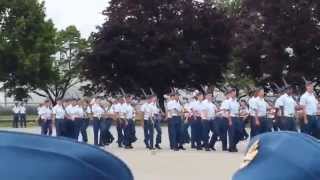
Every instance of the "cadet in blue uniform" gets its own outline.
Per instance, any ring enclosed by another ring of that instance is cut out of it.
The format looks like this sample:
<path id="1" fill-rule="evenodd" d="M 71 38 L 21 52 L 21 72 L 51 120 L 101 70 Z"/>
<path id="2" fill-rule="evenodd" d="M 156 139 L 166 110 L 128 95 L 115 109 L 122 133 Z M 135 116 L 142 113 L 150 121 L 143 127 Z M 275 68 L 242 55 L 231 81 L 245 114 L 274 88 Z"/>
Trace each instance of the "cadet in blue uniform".
<path id="1" fill-rule="evenodd" d="M 293 91 L 292 87 L 288 86 L 285 91 L 286 91 L 279 99 L 279 103 L 280 109 L 282 116 L 280 120 L 280 130 L 285 131 L 297 131 L 296 126 L 296 122 L 295 117 L 297 105 L 296 101 L 293 98 Z"/>
<path id="2" fill-rule="evenodd" d="M 167 104 L 167 110 L 169 115 L 167 116 L 171 117 L 168 123 L 171 125 L 169 125 L 170 129 L 169 129 L 171 137 L 171 141 L 172 149 L 178 152 L 179 148 L 184 149 L 182 146 L 182 117 L 181 119 L 182 108 L 181 104 L 178 101 L 178 96 L 177 96 L 174 94 L 172 94 Z"/>
<path id="3" fill-rule="evenodd" d="M 318 180 L 320 176 L 320 162 L 318 158 L 320 155 L 320 144 L 318 140 L 305 134 L 300 134 L 293 132 L 276 132 L 274 133 L 266 133 L 256 137 L 250 143 L 244 158 L 240 169 L 234 175 L 232 179 L 235 180 Z"/>
<path id="4" fill-rule="evenodd" d="M 12 110 L 13 112 L 13 120 L 12 124 L 13 128 L 18 128 L 19 116 L 20 118 L 19 114 L 20 112 L 19 108 L 18 103 L 15 103 L 15 104 Z"/>
<path id="5" fill-rule="evenodd" d="M 58 100 L 56 105 L 53 107 L 52 112 L 53 112 L 53 116 L 55 124 L 56 132 L 56 136 L 62 136 L 63 132 L 64 124 L 65 114 L 66 116 L 65 111 L 63 107 L 63 102 L 62 100 Z"/>
<path id="6" fill-rule="evenodd" d="M 233 89 L 233 88 L 229 90 L 229 98 L 226 105 L 227 114 L 227 118 L 229 123 L 228 136 L 229 134 L 229 152 L 238 152 L 237 145 L 243 136 L 241 135 L 243 134 L 242 127 L 240 120 L 239 111 L 240 113 L 240 106 L 238 102 L 236 97 L 237 95 L 236 89 Z"/>
<path id="7" fill-rule="evenodd" d="M 272 122 L 268 120 L 267 115 L 267 114 L 269 107 L 268 103 L 265 101 L 264 96 L 264 90 L 262 89 L 258 89 L 257 92 L 257 96 L 255 100 L 255 104 L 254 108 L 255 112 L 255 117 L 256 125 L 258 125 L 260 134 L 262 133 L 271 132 L 272 130 Z"/>
<path id="8" fill-rule="evenodd" d="M 317 134 L 319 130 L 319 128 L 317 116 L 317 109 L 318 101 L 315 96 L 312 82 L 307 82 L 305 88 L 306 86 L 306 92 L 301 96 L 300 101 L 301 108 L 303 109 L 304 117 L 303 123 L 301 123 L 301 132 L 306 133 L 315 137 L 317 137 Z"/>

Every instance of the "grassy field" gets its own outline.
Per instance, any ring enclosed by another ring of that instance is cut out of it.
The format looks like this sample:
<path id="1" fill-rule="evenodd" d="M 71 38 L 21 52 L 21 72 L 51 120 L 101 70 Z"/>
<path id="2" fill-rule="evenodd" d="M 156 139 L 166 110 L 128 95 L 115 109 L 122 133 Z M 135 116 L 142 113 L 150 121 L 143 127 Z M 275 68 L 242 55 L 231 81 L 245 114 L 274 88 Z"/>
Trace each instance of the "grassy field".
<path id="1" fill-rule="evenodd" d="M 0 115 L 0 127 L 11 127 L 12 125 L 12 116 L 8 115 Z M 28 116 L 27 117 L 27 123 L 28 123 L 27 125 L 28 127 L 37 125 L 37 120 L 36 122 L 37 116 L 35 115 L 30 115 Z"/>

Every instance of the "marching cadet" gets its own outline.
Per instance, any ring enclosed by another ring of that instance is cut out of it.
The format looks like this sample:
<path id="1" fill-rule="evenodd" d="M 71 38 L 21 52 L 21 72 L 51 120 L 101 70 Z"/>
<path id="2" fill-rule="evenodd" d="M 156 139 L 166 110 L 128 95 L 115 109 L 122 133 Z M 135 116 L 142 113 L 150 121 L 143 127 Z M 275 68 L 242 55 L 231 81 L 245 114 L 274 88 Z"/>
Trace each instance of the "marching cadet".
<path id="1" fill-rule="evenodd" d="M 248 101 L 249 109 L 249 117 L 248 117 L 249 119 L 251 132 L 250 130 L 250 138 L 252 138 L 257 135 L 260 134 L 260 128 L 258 122 L 259 121 L 256 121 L 255 117 L 256 113 L 254 107 L 255 109 L 256 92 L 256 90 L 251 90 L 250 94 L 249 92 L 249 96 L 250 96 Z"/>
<path id="2" fill-rule="evenodd" d="M 75 139 L 76 139 L 77 131 L 76 125 L 75 121 L 77 117 L 77 107 L 76 109 L 77 101 L 74 99 L 70 99 L 72 100 L 69 100 L 67 105 L 65 109 L 66 113 L 66 119 L 64 125 L 64 137 Z"/>
<path id="3" fill-rule="evenodd" d="M 19 113 L 20 123 L 20 127 L 23 128 L 23 127 L 26 128 L 27 126 L 27 122 L 26 118 L 27 120 L 26 113 L 26 108 L 24 103 L 22 102 L 19 107 Z"/>
<path id="4" fill-rule="evenodd" d="M 101 103 L 101 100 L 99 99 L 94 99 L 91 101 L 92 107 L 93 124 L 94 140 L 94 145 L 98 146 L 99 144 L 99 133 L 101 129 L 101 122 L 103 117 L 102 117 L 105 112 L 104 108 Z"/>
<path id="5" fill-rule="evenodd" d="M 19 116 L 20 110 L 18 104 L 19 103 L 15 103 L 15 104 L 12 110 L 13 114 L 13 123 L 12 124 L 13 128 L 18 128 L 19 117 L 21 116 Z"/>
<path id="6" fill-rule="evenodd" d="M 161 125 L 162 115 L 160 110 L 159 107 L 158 108 L 156 101 L 157 103 L 157 98 L 156 96 L 152 96 L 153 100 L 152 99 L 153 103 L 152 104 L 155 111 L 154 118 L 154 127 L 157 133 L 156 138 L 155 148 L 159 149 L 163 149 L 160 146 L 160 145 L 162 141 L 162 132 Z"/>
<path id="7" fill-rule="evenodd" d="M 182 133 L 182 142 L 183 144 L 187 144 L 190 143 L 190 137 L 189 132 L 188 130 L 190 126 L 190 122 L 192 117 L 192 111 L 191 113 L 190 102 L 193 100 L 189 100 L 189 102 L 185 103 L 183 106 L 184 114 L 183 118 Z"/>
<path id="8" fill-rule="evenodd" d="M 280 107 L 280 113 L 282 116 L 280 119 L 280 130 L 285 131 L 297 131 L 296 125 L 295 114 L 297 106 L 297 104 L 293 97 L 293 90 L 291 86 L 287 86 L 289 87 L 286 87 L 286 93 L 285 93 L 279 98 L 279 102 L 278 103 Z"/>
<path id="9" fill-rule="evenodd" d="M 123 106 L 125 113 L 125 119 L 126 124 L 124 130 L 124 141 L 125 149 L 131 149 L 133 148 L 132 143 L 134 143 L 137 139 L 135 135 L 135 111 L 131 104 L 131 97 L 127 96 L 126 99 L 125 104 L 124 102 Z"/>
<path id="10" fill-rule="evenodd" d="M 141 112 L 143 113 L 144 121 L 144 140 L 146 147 L 147 148 L 151 150 L 155 149 L 154 148 L 154 127 L 154 119 L 155 110 L 153 104 L 152 106 L 153 101 L 152 97 L 148 97 L 146 102 L 141 106 Z"/>
<path id="11" fill-rule="evenodd" d="M 170 120 L 168 123 L 170 124 L 170 128 L 169 130 L 171 135 L 172 147 L 174 151 L 179 151 L 179 149 L 185 150 L 184 149 L 182 145 L 182 120 L 180 114 L 181 116 L 182 111 L 182 107 L 180 103 L 178 101 L 178 96 L 175 94 L 171 94 L 170 99 L 167 104 L 167 108 L 168 112 L 170 115 Z"/>
<path id="12" fill-rule="evenodd" d="M 116 120 L 117 124 L 116 125 L 118 140 L 117 139 L 118 147 L 122 148 L 123 147 L 124 135 L 124 130 L 126 125 L 126 121 L 125 117 L 126 109 L 124 107 L 125 99 L 122 97 L 121 96 L 118 100 L 118 102 L 114 105 L 113 110 L 116 116 Z"/>
<path id="13" fill-rule="evenodd" d="M 85 114 L 84 110 L 82 106 L 82 102 L 79 98 L 79 100 L 75 100 L 75 104 L 76 103 L 74 107 L 75 111 L 75 117 L 74 122 L 75 130 L 74 139 L 78 140 L 79 138 L 79 134 L 80 136 L 81 129 L 84 123 L 84 114 Z"/>
<path id="14" fill-rule="evenodd" d="M 82 108 L 84 113 L 80 129 L 80 132 L 82 136 L 82 141 L 86 143 L 88 142 L 87 127 L 88 129 L 90 118 L 92 117 L 92 113 L 91 108 L 89 104 L 88 100 L 83 100 L 81 104 L 81 108 Z"/>
<path id="15" fill-rule="evenodd" d="M 190 107 L 192 112 L 191 129 L 191 148 L 195 148 L 198 150 L 202 150 L 203 145 L 202 144 L 203 137 L 202 136 L 202 123 L 201 112 L 203 111 L 204 107 L 201 103 L 203 100 L 203 94 L 199 93 L 196 96 L 196 101 L 194 101 L 190 103 Z"/>
<path id="16" fill-rule="evenodd" d="M 280 106 L 282 99 L 281 101 L 282 97 L 283 99 L 284 89 L 279 89 L 278 92 L 279 92 L 279 96 L 276 100 L 274 106 L 274 107 L 276 110 L 275 115 L 275 119 L 273 123 L 273 127 L 274 131 L 279 131 L 280 129 L 280 125 L 281 119 L 283 116 Z"/>
<path id="17" fill-rule="evenodd" d="M 113 105 L 114 101 L 114 99 L 111 99 L 110 102 L 109 107 L 106 109 L 104 110 L 108 113 L 107 114 L 105 118 L 105 123 L 106 127 L 105 132 L 106 138 L 105 136 L 106 140 L 105 145 L 109 145 L 114 141 L 114 137 L 111 132 L 110 129 L 112 125 L 113 121 L 113 118 L 115 118 L 115 114 L 113 110 L 114 109 Z"/>
<path id="18" fill-rule="evenodd" d="M 50 101 L 46 100 L 41 108 L 39 108 L 39 112 L 38 112 L 41 119 L 41 134 L 44 135 L 52 136 L 52 111 L 50 105 Z"/>
<path id="19" fill-rule="evenodd" d="M 318 101 L 315 96 L 312 82 L 307 82 L 305 88 L 306 88 L 306 92 L 301 96 L 300 101 L 301 108 L 303 109 L 304 115 L 304 120 L 302 124 L 301 125 L 301 132 L 306 133 L 310 135 L 319 138 L 318 135 L 319 128 L 318 130 L 317 109 Z"/>
<path id="20" fill-rule="evenodd" d="M 217 134 L 215 122 L 215 114 L 217 110 L 217 108 L 214 103 L 213 105 L 212 98 L 212 94 L 207 94 L 205 99 L 206 100 L 202 101 L 202 105 L 204 106 L 202 111 L 203 131 L 203 138 L 205 150 L 208 151 L 212 150 L 215 151 L 214 144 L 216 142 L 217 138 Z M 210 132 L 212 133 L 211 138 L 210 136 Z"/>
<path id="21" fill-rule="evenodd" d="M 54 106 L 52 110 L 53 114 L 53 119 L 55 126 L 56 132 L 56 136 L 62 136 L 63 132 L 62 132 L 64 127 L 65 111 L 63 107 L 63 103 L 62 100 L 58 100 L 56 105 Z"/>
<path id="22" fill-rule="evenodd" d="M 238 143 L 241 139 L 242 133 L 240 117 L 239 118 L 240 105 L 237 100 L 237 94 L 236 89 L 232 88 L 231 88 L 228 93 L 229 94 L 229 98 L 226 102 L 225 107 L 224 107 L 227 112 L 227 117 L 229 125 L 229 131 L 228 129 L 229 139 L 229 152 L 238 152 L 237 145 Z"/>
<path id="23" fill-rule="evenodd" d="M 112 107 L 108 102 L 101 102 L 102 105 L 100 106 L 103 108 L 104 112 L 100 121 L 100 138 L 99 145 L 102 146 L 109 145 L 108 132 L 110 128 L 109 121 L 109 109 L 113 108 Z M 111 120 L 111 124 L 112 124 L 112 118 Z"/>
<path id="24" fill-rule="evenodd" d="M 259 131 L 260 135 L 262 133 L 271 132 L 272 130 L 272 122 L 268 121 L 267 116 L 267 112 L 269 108 L 269 106 L 267 102 L 265 101 L 264 96 L 264 91 L 262 88 L 257 90 L 257 96 L 255 100 L 255 104 L 254 108 L 255 112 L 255 119 L 256 123 L 259 127 Z"/>
<path id="25" fill-rule="evenodd" d="M 240 112 L 241 128 L 243 133 L 241 134 L 243 134 L 243 138 L 240 139 L 242 140 L 246 140 L 249 136 L 249 134 L 247 132 L 245 126 L 246 128 L 246 122 L 248 118 L 249 114 L 249 109 L 247 104 L 245 100 L 241 100 L 240 103 Z"/>
<path id="26" fill-rule="evenodd" d="M 229 115 L 228 111 L 229 107 L 228 108 L 229 104 L 230 93 L 228 91 L 226 95 L 225 94 L 225 99 L 223 100 L 221 104 L 218 112 L 218 116 L 216 120 L 217 122 L 216 124 L 220 140 L 221 140 L 222 144 L 222 150 L 224 151 L 228 151 L 227 143 L 229 124 L 229 118 L 228 120 Z"/>

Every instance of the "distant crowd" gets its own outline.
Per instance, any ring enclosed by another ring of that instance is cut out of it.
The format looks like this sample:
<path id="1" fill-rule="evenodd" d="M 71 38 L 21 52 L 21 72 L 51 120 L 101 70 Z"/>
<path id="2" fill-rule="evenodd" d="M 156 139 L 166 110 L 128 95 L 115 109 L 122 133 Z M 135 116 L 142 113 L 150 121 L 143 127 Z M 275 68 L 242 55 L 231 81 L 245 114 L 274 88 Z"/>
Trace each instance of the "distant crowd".
<path id="1" fill-rule="evenodd" d="M 204 94 L 196 91 L 182 103 L 180 94 L 172 93 L 165 95 L 165 111 L 160 108 L 157 97 L 152 95 L 138 101 L 132 96 L 126 96 L 115 98 L 72 99 L 58 100 L 56 105 L 52 106 L 49 100 L 39 105 L 38 112 L 42 135 L 52 135 L 53 127 L 55 127 L 56 135 L 75 139 L 84 142 L 88 142 L 87 129 L 91 123 L 94 132 L 93 143 L 98 146 L 107 146 L 114 142 L 115 138 L 110 129 L 113 123 L 117 126 L 117 143 L 120 148 L 132 149 L 137 140 L 136 133 L 136 123 L 137 113 L 141 114 L 144 136 L 145 147 L 151 150 L 156 148 L 161 150 L 162 134 L 161 123 L 167 123 L 170 146 L 173 151 L 185 150 L 187 143 L 192 148 L 199 150 L 215 151 L 216 142 L 222 142 L 222 151 L 237 152 L 237 144 L 241 141 L 263 133 L 275 131 L 298 131 L 319 138 L 320 132 L 319 105 L 311 82 L 307 82 L 305 88 L 306 92 L 297 99 L 293 94 L 293 90 L 291 86 L 284 87 L 274 102 L 266 102 L 264 90 L 257 88 L 251 91 L 247 99 L 238 101 L 236 89 L 231 88 L 226 92 L 224 100 L 218 104 L 213 101 L 214 94 L 209 92 Z M 22 127 L 26 127 L 26 112 L 24 104 L 13 107 L 13 127 L 18 127 L 18 121 Z M 246 124 L 250 125 L 250 132 L 247 132 Z"/>

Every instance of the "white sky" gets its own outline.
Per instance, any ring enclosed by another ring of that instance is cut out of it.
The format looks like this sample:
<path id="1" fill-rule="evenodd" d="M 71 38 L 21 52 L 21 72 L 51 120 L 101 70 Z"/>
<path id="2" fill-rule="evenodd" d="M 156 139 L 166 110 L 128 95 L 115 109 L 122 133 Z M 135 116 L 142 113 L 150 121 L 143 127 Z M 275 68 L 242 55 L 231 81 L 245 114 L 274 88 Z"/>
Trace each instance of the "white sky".
<path id="1" fill-rule="evenodd" d="M 96 31 L 96 26 L 101 25 L 104 21 L 105 17 L 102 15 L 102 11 L 106 9 L 109 0 L 39 0 L 41 1 L 45 1 L 46 7 L 46 13 L 48 18 L 52 19 L 55 25 L 59 30 L 65 28 L 70 25 L 74 25 L 80 30 L 83 37 L 88 37 L 92 31 Z"/>

